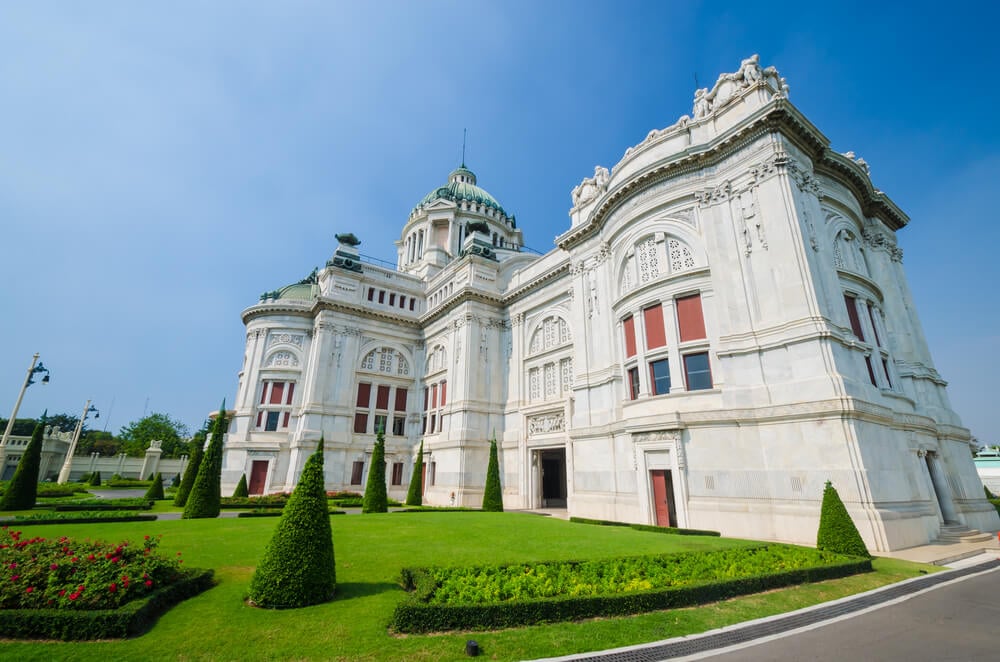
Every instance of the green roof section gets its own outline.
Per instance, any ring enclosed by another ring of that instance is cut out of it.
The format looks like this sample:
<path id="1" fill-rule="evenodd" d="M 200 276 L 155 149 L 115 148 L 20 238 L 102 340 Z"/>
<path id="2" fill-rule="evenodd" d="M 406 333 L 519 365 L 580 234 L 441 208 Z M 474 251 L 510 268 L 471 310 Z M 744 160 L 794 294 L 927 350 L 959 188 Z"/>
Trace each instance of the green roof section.
<path id="1" fill-rule="evenodd" d="M 467 201 L 494 209 L 506 216 L 508 215 L 499 202 L 488 192 L 476 184 L 476 177 L 474 173 L 463 165 L 449 173 L 448 184 L 437 188 L 426 195 L 415 207 L 413 212 L 436 200 L 443 199 L 458 203 L 463 201 Z"/>

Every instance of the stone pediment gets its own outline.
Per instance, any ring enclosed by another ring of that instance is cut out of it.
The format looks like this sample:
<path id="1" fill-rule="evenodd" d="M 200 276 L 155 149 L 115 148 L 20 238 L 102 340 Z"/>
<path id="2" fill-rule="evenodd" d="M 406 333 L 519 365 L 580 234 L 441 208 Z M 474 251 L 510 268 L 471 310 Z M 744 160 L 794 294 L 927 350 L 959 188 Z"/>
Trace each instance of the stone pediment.
<path id="1" fill-rule="evenodd" d="M 426 204 L 422 207 L 421 211 L 425 212 L 456 209 L 457 205 L 452 201 L 444 199 L 438 199 Z"/>

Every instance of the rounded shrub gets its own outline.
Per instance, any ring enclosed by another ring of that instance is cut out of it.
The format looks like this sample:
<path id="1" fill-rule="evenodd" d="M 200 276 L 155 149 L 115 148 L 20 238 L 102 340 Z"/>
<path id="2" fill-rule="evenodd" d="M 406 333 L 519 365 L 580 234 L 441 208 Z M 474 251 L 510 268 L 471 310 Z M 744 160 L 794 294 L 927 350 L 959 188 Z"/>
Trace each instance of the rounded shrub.
<path id="1" fill-rule="evenodd" d="M 859 532 L 832 483 L 827 481 L 824 489 L 819 527 L 817 537 L 817 549 L 854 556 L 872 558 Z"/>
<path id="2" fill-rule="evenodd" d="M 380 429 L 377 434 L 371 461 L 362 507 L 362 513 L 383 513 L 388 512 L 388 501 L 385 474 L 385 464 L 384 457 L 385 451 L 384 430 Z"/>
<path id="3" fill-rule="evenodd" d="M 156 500 L 161 500 L 165 498 L 162 477 L 161 473 L 157 472 L 153 478 L 153 481 L 144 496 L 145 499 Z"/>
<path id="4" fill-rule="evenodd" d="M 502 490 L 500 481 L 498 455 L 496 440 L 494 437 L 490 444 L 489 460 L 484 491 L 482 510 L 484 511 L 503 512 Z"/>
<path id="5" fill-rule="evenodd" d="M 90 486 L 97 487 L 102 486 L 102 480 L 100 471 L 95 471 L 91 476 L 88 482 Z"/>
<path id="6" fill-rule="evenodd" d="M 422 506 L 423 474 L 423 439 L 421 441 L 417 457 L 414 463 L 410 483 L 405 501 L 405 505 L 410 506 Z"/>
<path id="7" fill-rule="evenodd" d="M 330 601 L 335 594 L 336 580 L 334 548 L 323 475 L 323 439 L 307 461 L 296 487 L 283 511 L 274 533 L 251 580 L 248 595 L 250 601 L 256 606 L 275 609 L 304 607 Z"/>
<path id="8" fill-rule="evenodd" d="M 13 510 L 24 510 L 33 508 L 36 502 L 41 455 L 46 414 L 44 414 L 36 425 L 28 445 L 20 459 L 10 483 L 0 500 L 0 510 L 4 511 Z"/>
<path id="9" fill-rule="evenodd" d="M 236 487 L 232 496 L 235 498 L 245 498 L 249 496 L 246 476 L 244 473 Z"/>

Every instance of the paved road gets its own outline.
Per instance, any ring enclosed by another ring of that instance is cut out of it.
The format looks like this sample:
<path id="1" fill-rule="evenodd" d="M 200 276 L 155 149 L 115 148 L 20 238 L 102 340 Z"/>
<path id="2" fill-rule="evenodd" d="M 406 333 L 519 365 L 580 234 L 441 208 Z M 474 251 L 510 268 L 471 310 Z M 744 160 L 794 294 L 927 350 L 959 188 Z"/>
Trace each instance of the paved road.
<path id="1" fill-rule="evenodd" d="M 1000 661 L 1000 568 L 912 597 L 905 601 L 807 631 L 720 655 L 702 657 L 717 662 L 851 661 L 912 662 L 925 660 L 944 661 Z"/>

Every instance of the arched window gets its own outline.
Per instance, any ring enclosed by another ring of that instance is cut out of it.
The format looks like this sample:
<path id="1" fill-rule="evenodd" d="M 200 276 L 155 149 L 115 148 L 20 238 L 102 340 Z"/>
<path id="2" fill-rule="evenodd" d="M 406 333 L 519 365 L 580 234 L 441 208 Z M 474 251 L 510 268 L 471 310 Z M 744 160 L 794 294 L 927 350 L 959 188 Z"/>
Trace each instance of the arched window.
<path id="1" fill-rule="evenodd" d="M 533 354 L 551 349 L 571 342 L 572 338 L 569 325 L 562 317 L 554 315 L 544 319 L 535 331 L 529 344 L 529 354 Z"/>
<path id="2" fill-rule="evenodd" d="M 269 368 L 292 367 L 296 367 L 300 364 L 295 354 L 289 351 L 279 351 L 271 354 L 267 359 L 265 366 Z"/>
<path id="3" fill-rule="evenodd" d="M 368 353 L 361 362 L 361 370 L 377 372 L 387 374 L 406 375 L 410 374 L 409 364 L 403 355 L 390 347 L 380 347 Z"/>

